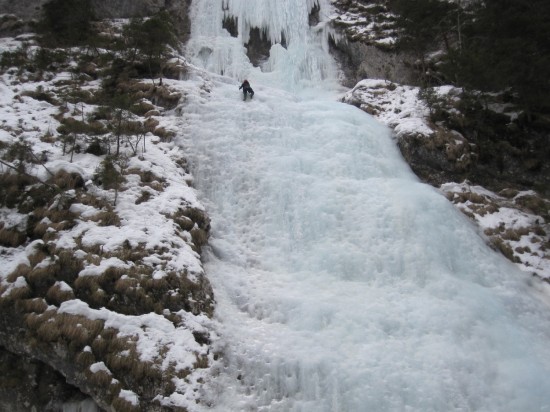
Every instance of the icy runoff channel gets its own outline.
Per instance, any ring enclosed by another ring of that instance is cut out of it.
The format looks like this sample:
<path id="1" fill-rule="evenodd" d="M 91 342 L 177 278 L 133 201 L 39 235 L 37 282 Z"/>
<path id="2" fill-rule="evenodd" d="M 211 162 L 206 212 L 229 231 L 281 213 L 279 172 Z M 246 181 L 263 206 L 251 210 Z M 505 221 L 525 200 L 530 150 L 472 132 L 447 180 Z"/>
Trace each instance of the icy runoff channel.
<path id="1" fill-rule="evenodd" d="M 239 15 L 240 24 L 261 25 L 260 3 L 271 13 L 273 32 L 280 15 L 297 16 L 304 10 L 270 9 L 278 4 L 288 8 L 305 3 L 289 0 L 278 2 L 257 0 L 248 15 L 238 7 L 243 1 L 197 1 L 193 3 L 195 24 L 189 49 L 192 60 L 217 74 L 202 75 L 202 95 L 189 95 L 180 122 L 180 142 L 188 154 L 197 186 L 212 219 L 212 234 L 204 265 L 215 290 L 218 344 L 224 353 L 218 374 L 205 384 L 205 398 L 215 411 L 302 411 L 306 412 L 421 411 L 550 411 L 550 319 L 548 302 L 523 280 L 525 276 L 512 264 L 488 248 L 475 227 L 436 190 L 419 182 L 403 161 L 387 129 L 356 108 L 336 102 L 336 95 L 328 89 L 291 92 L 297 76 L 288 81 L 289 63 L 299 63 L 299 46 L 292 55 L 294 38 L 309 39 L 295 27 L 286 34 L 289 43 L 287 59 L 275 59 L 263 74 L 243 59 L 242 45 L 221 29 L 220 9 Z M 331 65 L 318 60 L 319 43 L 312 42 L 315 52 L 305 51 L 306 67 L 326 69 Z M 252 101 L 243 102 L 238 80 L 248 76 L 256 93 Z"/>

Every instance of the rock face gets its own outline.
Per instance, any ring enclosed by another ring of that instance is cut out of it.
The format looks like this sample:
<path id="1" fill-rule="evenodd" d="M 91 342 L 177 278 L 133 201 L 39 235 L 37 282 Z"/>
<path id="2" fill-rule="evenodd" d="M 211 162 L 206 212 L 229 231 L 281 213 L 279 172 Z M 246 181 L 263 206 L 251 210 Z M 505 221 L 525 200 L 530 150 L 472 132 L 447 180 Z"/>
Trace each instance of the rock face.
<path id="1" fill-rule="evenodd" d="M 409 63 L 410 57 L 404 53 L 394 50 L 386 50 L 382 49 L 378 46 L 348 39 L 339 42 L 331 41 L 330 44 L 332 54 L 336 57 L 345 76 L 345 86 L 352 87 L 358 82 L 365 78 L 384 79 L 393 82 L 403 84 L 416 84 L 416 76 Z"/>
<path id="2" fill-rule="evenodd" d="M 64 377 L 58 372 L 42 362 L 20 356 L 0 348 L 0 410 L 14 412 L 26 412 L 31 411 L 56 412 L 62 410 L 63 404 L 66 399 L 82 400 L 82 393 L 67 383 Z"/>
<path id="3" fill-rule="evenodd" d="M 351 1 L 347 0 L 334 0 L 334 4 L 337 14 L 332 20 L 332 24 L 338 33 L 337 37 L 330 45 L 333 53 L 339 61 L 343 72 L 346 78 L 346 85 L 352 87 L 359 81 L 367 78 L 376 79 L 382 79 L 397 83 L 414 85 L 417 77 L 411 67 L 414 61 L 412 57 L 394 47 L 396 35 L 394 25 L 394 18 L 383 3 L 374 1 L 366 0 Z"/>

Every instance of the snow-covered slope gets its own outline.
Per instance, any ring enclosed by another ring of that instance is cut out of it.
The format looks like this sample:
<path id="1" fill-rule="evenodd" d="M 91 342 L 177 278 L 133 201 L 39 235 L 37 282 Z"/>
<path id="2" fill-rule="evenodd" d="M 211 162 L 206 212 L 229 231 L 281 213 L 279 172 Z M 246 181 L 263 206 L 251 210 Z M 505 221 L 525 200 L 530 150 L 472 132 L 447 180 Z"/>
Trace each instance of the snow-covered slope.
<path id="1" fill-rule="evenodd" d="M 0 145 L 3 206 L 0 210 L 0 303 L 2 310 L 0 342 L 8 350 L 48 364 L 64 376 L 68 382 L 93 397 L 102 408 L 141 410 L 167 404 L 176 409 L 195 404 L 199 381 L 213 355 L 209 347 L 209 317 L 212 313 L 213 295 L 201 264 L 199 252 L 209 229 L 209 220 L 192 184 L 183 151 L 170 138 L 174 133 L 161 115 L 165 108 L 150 101 L 178 100 L 181 96 L 168 88 L 137 82 L 135 86 L 144 97 L 140 104 L 149 111 L 147 116 L 125 115 L 140 132 L 123 136 L 120 157 L 84 153 L 93 146 L 115 151 L 113 135 L 107 121 L 91 123 L 101 108 L 85 99 L 100 88 L 100 82 L 74 72 L 75 62 L 69 62 L 65 71 L 30 72 L 20 67 L 6 68 L 0 79 Z M 25 43 L 30 57 L 36 49 L 31 35 L 15 39 L 1 39 L 0 51 L 15 51 Z M 114 170 L 121 173 L 118 191 L 106 185 L 105 160 L 111 158 Z M 61 129 L 72 124 L 96 125 L 96 136 L 80 132 L 63 135 Z M 76 89 L 85 100 L 67 97 Z M 199 93 L 199 83 L 188 86 L 192 93 Z M 50 404 L 59 406 L 63 399 L 52 399 Z"/>

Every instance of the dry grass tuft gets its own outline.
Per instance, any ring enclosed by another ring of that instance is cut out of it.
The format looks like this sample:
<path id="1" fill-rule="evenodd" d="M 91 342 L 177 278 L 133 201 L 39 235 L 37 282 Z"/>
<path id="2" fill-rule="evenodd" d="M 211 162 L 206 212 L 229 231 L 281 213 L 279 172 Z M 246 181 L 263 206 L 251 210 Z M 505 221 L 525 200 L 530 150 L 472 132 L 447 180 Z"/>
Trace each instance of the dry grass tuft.
<path id="1" fill-rule="evenodd" d="M 37 330 L 37 334 L 43 341 L 47 342 L 51 342 L 58 341 L 61 335 L 61 331 L 59 329 L 57 322 L 48 320 L 40 325 Z"/>
<path id="2" fill-rule="evenodd" d="M 515 263 L 519 263 L 520 259 L 516 256 L 515 257 L 514 252 L 511 247 L 500 238 L 496 237 L 491 239 L 491 242 L 494 247 L 503 254 L 506 258 Z"/>
<path id="3" fill-rule="evenodd" d="M 42 298 L 33 298 L 31 299 L 23 299 L 16 302 L 16 309 L 26 313 L 31 313 L 42 314 L 46 312 L 48 305 L 46 301 Z"/>
<path id="4" fill-rule="evenodd" d="M 507 229 L 502 235 L 502 240 L 518 241 L 520 240 L 522 236 L 527 236 L 530 232 L 529 228 L 521 227 L 523 228 L 511 229 Z"/>
<path id="5" fill-rule="evenodd" d="M 145 243 L 140 243 L 136 246 L 132 246 L 128 240 L 123 243 L 123 247 L 118 249 L 114 252 L 109 254 L 109 257 L 116 257 L 126 262 L 135 262 L 133 263 L 141 262 L 143 259 L 151 254 L 150 250 L 145 249 Z M 132 267 L 130 271 L 132 272 L 134 277 L 140 274 L 148 275 L 152 272 L 149 272 Z"/>
<path id="6" fill-rule="evenodd" d="M 76 173 L 70 173 L 64 170 L 59 170 L 50 180 L 50 182 L 58 187 L 63 190 L 68 190 L 80 188 L 84 188 L 84 180 L 80 174 Z"/>
<path id="7" fill-rule="evenodd" d="M 55 251 L 57 257 L 58 269 L 58 274 L 57 278 L 64 281 L 70 285 L 74 282 L 77 277 L 79 272 L 83 269 L 83 264 L 82 260 L 78 259 L 74 256 L 74 251 L 69 249 L 61 249 Z"/>
<path id="8" fill-rule="evenodd" d="M 199 368 L 204 369 L 209 367 L 209 361 L 207 356 L 205 355 L 198 355 L 197 353 L 196 358 L 197 358 L 196 362 L 193 365 L 194 368 L 197 369 Z"/>
<path id="9" fill-rule="evenodd" d="M 7 277 L 7 281 L 12 282 L 12 283 L 16 281 L 16 279 L 22 276 L 22 277 L 26 277 L 31 270 L 30 266 L 26 264 L 19 264 L 15 269 L 14 271 L 10 273 Z"/>
<path id="10" fill-rule="evenodd" d="M 174 217 L 173 219 L 176 224 L 183 230 L 188 232 L 191 231 L 195 224 L 190 218 L 183 216 L 179 216 L 181 217 Z"/>
<path id="11" fill-rule="evenodd" d="M 85 205 L 94 207 L 99 210 L 103 209 L 107 209 L 111 207 L 109 202 L 106 199 L 94 196 L 89 193 L 79 192 L 76 197 L 77 201 Z"/>
<path id="12" fill-rule="evenodd" d="M 153 134 L 159 137 L 160 138 L 162 142 L 171 142 L 176 135 L 176 133 L 170 130 L 168 130 L 164 127 L 158 127 L 154 129 Z"/>
<path id="13" fill-rule="evenodd" d="M 76 357 L 76 361 L 77 365 L 84 369 L 85 368 L 89 368 L 90 365 L 96 362 L 96 358 L 95 357 L 91 351 L 81 351 Z"/>
<path id="14" fill-rule="evenodd" d="M 106 210 L 101 211 L 88 220 L 98 223 L 99 226 L 115 226 L 120 227 L 120 219 L 117 213 L 109 206 Z"/>
<path id="15" fill-rule="evenodd" d="M 140 197 L 136 199 L 135 204 L 138 205 L 145 202 L 149 201 L 152 197 L 151 193 L 148 191 L 142 191 Z"/>
<path id="16" fill-rule="evenodd" d="M 100 359 L 105 359 L 111 354 L 116 354 L 125 351 L 135 352 L 135 343 L 132 338 L 121 336 L 123 337 L 118 337 L 118 330 L 112 328 L 108 328 L 102 330 L 94 339 L 91 344 L 91 347 L 94 353 Z"/>
<path id="17" fill-rule="evenodd" d="M 119 279 L 115 282 L 114 288 L 117 293 L 122 294 L 126 293 L 130 288 L 135 288 L 139 285 L 139 281 L 136 279 L 124 276 Z"/>
<path id="18" fill-rule="evenodd" d="M 26 312 L 29 312 L 25 316 L 25 323 L 30 329 L 35 331 L 39 329 L 42 325 L 48 322 L 57 312 L 53 310 L 47 310 L 42 313 L 37 313 L 34 311 L 29 311 L 27 308 Z M 21 302 L 16 302 L 19 303 Z"/>
<path id="19" fill-rule="evenodd" d="M 143 409 L 138 405 L 133 405 L 132 403 L 125 399 L 120 397 L 117 397 L 113 399 L 112 406 L 117 412 L 139 412 Z"/>
<path id="20" fill-rule="evenodd" d="M 48 289 L 56 282 L 56 275 L 58 271 L 58 266 L 55 262 L 51 262 L 51 264 L 40 266 L 35 267 L 27 274 L 26 279 L 29 284 L 33 290 L 37 293 L 44 295 L 46 294 Z"/>
<path id="21" fill-rule="evenodd" d="M 7 247 L 17 247 L 24 244 L 27 238 L 26 234 L 19 231 L 15 229 L 6 229 L 2 227 L 0 230 L 0 245 Z M 0 221 L 0 225 L 4 225 Z"/>
<path id="22" fill-rule="evenodd" d="M 117 353 L 111 353 L 107 354 L 106 359 L 106 363 L 112 371 L 122 372 L 126 373 L 131 370 L 134 362 L 136 362 L 136 353 L 128 354 L 124 354 L 119 352 Z"/>
<path id="23" fill-rule="evenodd" d="M 195 250 L 199 252 L 201 251 L 202 246 L 206 245 L 208 241 L 208 232 L 202 229 L 198 228 L 194 228 L 190 232 Z"/>
<path id="24" fill-rule="evenodd" d="M 30 264 L 33 268 L 45 259 L 50 256 L 49 251 L 47 245 L 42 242 L 35 244 L 34 248 L 31 253 L 27 256 L 29 260 Z"/>
<path id="25" fill-rule="evenodd" d="M 104 388 L 109 386 L 112 380 L 112 374 L 104 370 L 100 370 L 95 372 L 96 373 L 91 372 L 88 368 L 88 378 L 91 383 L 95 386 L 97 386 L 101 388 Z"/>
<path id="26" fill-rule="evenodd" d="M 515 199 L 515 203 L 525 208 L 531 212 L 536 215 L 541 216 L 545 219 L 550 219 L 550 202 L 536 195 L 523 195 Z"/>
<path id="27" fill-rule="evenodd" d="M 12 287 L 7 295 L 1 297 L 5 292 L 5 290 L 9 287 L 5 284 L 0 291 L 0 299 L 5 299 L 11 301 L 17 301 L 30 298 L 32 294 L 31 290 L 27 284 L 21 287 Z"/>

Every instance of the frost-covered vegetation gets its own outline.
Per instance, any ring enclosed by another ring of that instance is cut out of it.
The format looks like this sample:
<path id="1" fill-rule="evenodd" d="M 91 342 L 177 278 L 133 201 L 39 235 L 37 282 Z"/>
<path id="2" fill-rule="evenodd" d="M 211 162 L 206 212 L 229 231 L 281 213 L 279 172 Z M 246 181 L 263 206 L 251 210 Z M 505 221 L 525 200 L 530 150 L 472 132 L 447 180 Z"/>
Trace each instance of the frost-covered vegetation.
<path id="1" fill-rule="evenodd" d="M 209 220 L 192 187 L 183 151 L 171 141 L 176 132 L 164 123 L 162 114 L 176 109 L 183 95 L 162 83 L 163 78 L 184 76 L 187 64 L 176 52 L 177 40 L 166 12 L 148 18 L 125 21 L 96 21 L 89 2 L 54 0 L 46 5 L 38 32 L 1 40 L 0 123 L 0 306 L 3 314 L 0 326 L 0 344 L 9 351 L 43 362 L 57 370 L 68 382 L 90 396 L 104 409 L 131 410 L 185 410 L 186 402 L 195 403 L 197 382 L 214 355 L 209 351 L 210 334 L 205 328 L 213 311 L 213 294 L 202 268 L 199 253 L 209 234 Z M 55 399 L 62 404 L 69 399 Z"/>

